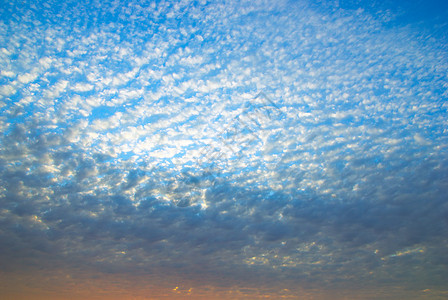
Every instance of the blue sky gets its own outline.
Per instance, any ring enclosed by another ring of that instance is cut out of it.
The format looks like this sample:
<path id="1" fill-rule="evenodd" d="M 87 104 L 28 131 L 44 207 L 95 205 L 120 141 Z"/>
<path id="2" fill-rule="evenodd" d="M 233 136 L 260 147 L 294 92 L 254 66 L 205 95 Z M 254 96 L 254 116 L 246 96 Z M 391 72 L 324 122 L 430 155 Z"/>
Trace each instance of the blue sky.
<path id="1" fill-rule="evenodd" d="M 186 1 L 11 1 L 4 1 L 0 10 L 0 231 L 0 293 L 14 298 L 71 299 L 160 299 L 258 299 L 265 298 L 318 299 L 354 298 L 359 299 L 442 299 L 447 296 L 448 172 L 448 105 L 447 4 L 440 1 Z"/>

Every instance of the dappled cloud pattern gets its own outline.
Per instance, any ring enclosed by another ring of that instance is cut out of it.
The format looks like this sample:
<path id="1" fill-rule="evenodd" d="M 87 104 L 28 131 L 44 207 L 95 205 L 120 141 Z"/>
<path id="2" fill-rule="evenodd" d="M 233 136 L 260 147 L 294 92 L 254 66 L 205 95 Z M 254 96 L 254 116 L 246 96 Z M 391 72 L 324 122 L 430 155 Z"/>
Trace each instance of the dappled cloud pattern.
<path id="1" fill-rule="evenodd" d="M 0 16 L 0 270 L 7 283 L 0 284 L 0 293 L 20 297 L 20 292 L 59 298 L 69 297 L 56 287 L 63 286 L 77 299 L 102 296 L 161 298 L 256 299 L 260 298 L 331 299 L 347 297 L 384 299 L 398 297 L 446 297 L 448 231 L 447 74 L 446 24 L 440 19 L 406 19 L 406 8 L 399 10 L 352 1 L 330 1 L 314 4 L 303 1 L 10 1 L 3 1 Z"/>

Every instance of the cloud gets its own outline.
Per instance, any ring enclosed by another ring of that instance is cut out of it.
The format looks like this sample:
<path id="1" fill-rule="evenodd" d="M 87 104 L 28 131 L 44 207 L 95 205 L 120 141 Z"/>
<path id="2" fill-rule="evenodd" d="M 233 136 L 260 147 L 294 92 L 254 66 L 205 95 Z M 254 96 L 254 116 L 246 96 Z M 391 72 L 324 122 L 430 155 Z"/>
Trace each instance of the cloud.
<path id="1" fill-rule="evenodd" d="M 79 92 L 86 92 L 91 91 L 94 87 L 93 85 L 85 83 L 78 83 L 73 87 L 72 88 L 73 90 Z"/>
<path id="2" fill-rule="evenodd" d="M 16 74 L 14 72 L 10 71 L 8 71 L 2 70 L 1 73 L 2 76 L 9 77 L 11 78 L 16 76 Z"/>
<path id="3" fill-rule="evenodd" d="M 37 79 L 38 75 L 39 74 L 33 73 L 27 73 L 29 74 L 18 75 L 18 81 L 25 84 L 33 81 Z"/>

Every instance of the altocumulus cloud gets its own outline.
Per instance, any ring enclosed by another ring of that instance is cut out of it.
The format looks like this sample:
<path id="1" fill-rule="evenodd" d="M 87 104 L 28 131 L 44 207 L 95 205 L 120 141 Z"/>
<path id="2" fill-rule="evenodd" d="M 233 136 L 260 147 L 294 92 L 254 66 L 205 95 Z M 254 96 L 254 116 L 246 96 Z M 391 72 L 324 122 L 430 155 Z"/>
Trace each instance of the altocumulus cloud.
<path id="1" fill-rule="evenodd" d="M 15 284 L 1 287 L 5 295 L 18 295 L 37 280 L 22 274 L 40 274 L 48 279 L 43 287 L 31 289 L 49 297 L 57 295 L 55 273 L 81 286 L 99 278 L 132 278 L 131 282 L 107 282 L 108 290 L 119 290 L 122 297 L 206 297 L 244 299 L 290 297 L 329 298 L 336 297 L 446 297 L 448 230 L 447 90 L 446 7 L 431 10 L 431 1 L 419 15 L 420 5 L 372 5 L 357 1 L 329 1 L 318 4 L 286 1 L 116 1 L 11 1 L 6 1 L 0 11 L 0 146 L 0 264 L 3 276 Z M 95 289 L 87 294 L 73 288 L 75 297 L 95 296 Z"/>

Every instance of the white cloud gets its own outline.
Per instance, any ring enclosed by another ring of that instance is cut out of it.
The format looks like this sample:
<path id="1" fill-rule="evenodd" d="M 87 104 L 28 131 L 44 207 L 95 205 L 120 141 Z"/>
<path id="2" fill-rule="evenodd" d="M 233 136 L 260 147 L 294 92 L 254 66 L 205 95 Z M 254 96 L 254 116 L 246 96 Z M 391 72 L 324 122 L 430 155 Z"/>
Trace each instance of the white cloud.
<path id="1" fill-rule="evenodd" d="M 428 141 L 422 136 L 418 133 L 416 133 L 413 137 L 416 142 L 420 145 L 429 145 L 432 144 Z"/>
<path id="2" fill-rule="evenodd" d="M 86 92 L 90 91 L 95 87 L 91 84 L 85 83 L 77 83 L 76 85 L 72 87 L 72 90 L 79 92 Z"/>
<path id="3" fill-rule="evenodd" d="M 0 94 L 7 97 L 8 96 L 12 95 L 16 93 L 16 89 L 11 85 L 5 85 L 0 87 Z"/>
<path id="4" fill-rule="evenodd" d="M 59 95 L 63 92 L 64 92 L 67 87 L 69 82 L 66 80 L 60 80 L 49 89 L 45 91 L 45 94 L 47 98 L 52 99 L 59 97 Z"/>
<path id="5" fill-rule="evenodd" d="M 41 58 L 39 61 L 40 65 L 45 69 L 51 68 L 50 67 L 53 61 L 54 60 L 49 57 L 44 57 L 46 58 Z"/>
<path id="6" fill-rule="evenodd" d="M 16 76 L 16 74 L 14 72 L 10 71 L 2 70 L 1 73 L 2 76 L 8 77 L 12 78 Z"/>
<path id="7" fill-rule="evenodd" d="M 17 80 L 18 78 L 18 81 L 24 84 L 30 83 L 31 82 L 37 79 L 39 75 L 38 73 L 28 73 L 26 74 L 18 75 Z"/>

